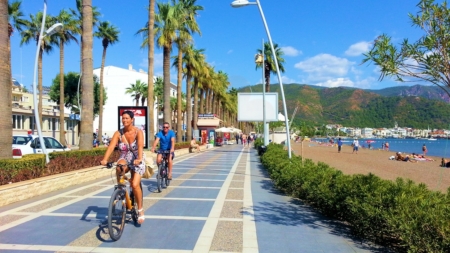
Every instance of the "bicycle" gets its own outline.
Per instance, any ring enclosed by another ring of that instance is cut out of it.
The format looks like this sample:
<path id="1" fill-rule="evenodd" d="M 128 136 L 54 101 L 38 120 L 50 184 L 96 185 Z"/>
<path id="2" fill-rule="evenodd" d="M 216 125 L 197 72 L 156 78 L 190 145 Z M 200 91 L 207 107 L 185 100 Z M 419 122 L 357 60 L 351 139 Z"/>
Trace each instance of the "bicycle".
<path id="1" fill-rule="evenodd" d="M 138 223 L 139 214 L 138 210 L 137 201 L 136 201 L 131 187 L 130 186 L 130 180 L 125 174 L 124 167 L 132 165 L 133 164 L 127 164 L 107 163 L 107 168 L 110 169 L 114 166 L 119 167 L 121 172 L 119 177 L 119 181 L 117 185 L 115 185 L 114 191 L 111 197 L 108 209 L 108 228 L 111 239 L 115 241 L 119 240 L 123 232 L 125 224 L 126 217 L 127 211 L 131 216 L 136 226 Z M 142 193 L 142 182 L 140 186 Z M 143 196 L 141 200 L 143 203 Z"/>
<path id="2" fill-rule="evenodd" d="M 160 164 L 158 166 L 158 172 L 156 176 L 157 182 L 157 186 L 158 192 L 161 192 L 161 190 L 163 186 L 163 181 L 165 184 L 167 188 L 170 184 L 170 180 L 171 181 L 168 177 L 168 160 L 171 153 L 170 151 L 166 150 L 162 151 L 159 151 L 156 153 L 161 154 L 162 154 L 162 160 Z"/>

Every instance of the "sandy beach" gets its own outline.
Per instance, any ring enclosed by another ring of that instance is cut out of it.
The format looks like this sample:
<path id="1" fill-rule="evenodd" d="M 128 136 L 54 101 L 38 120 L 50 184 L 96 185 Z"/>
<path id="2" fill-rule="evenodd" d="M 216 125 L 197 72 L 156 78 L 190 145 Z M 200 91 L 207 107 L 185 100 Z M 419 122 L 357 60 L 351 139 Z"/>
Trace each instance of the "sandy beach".
<path id="1" fill-rule="evenodd" d="M 292 142 L 292 147 L 296 155 L 301 155 L 305 158 L 311 159 L 315 162 L 321 161 L 347 174 L 365 174 L 372 173 L 384 179 L 393 180 L 399 177 L 406 179 L 410 179 L 415 182 L 426 184 L 430 190 L 441 191 L 445 193 L 450 185 L 450 168 L 446 168 L 440 167 L 441 158 L 435 157 L 427 157 L 436 161 L 419 161 L 415 163 L 390 160 L 388 159 L 396 153 L 391 151 L 360 149 L 358 154 L 352 154 L 352 147 L 348 146 L 342 146 L 342 150 L 339 154 L 336 146 L 332 147 L 323 145 L 313 142 L 302 142 L 304 144 Z"/>

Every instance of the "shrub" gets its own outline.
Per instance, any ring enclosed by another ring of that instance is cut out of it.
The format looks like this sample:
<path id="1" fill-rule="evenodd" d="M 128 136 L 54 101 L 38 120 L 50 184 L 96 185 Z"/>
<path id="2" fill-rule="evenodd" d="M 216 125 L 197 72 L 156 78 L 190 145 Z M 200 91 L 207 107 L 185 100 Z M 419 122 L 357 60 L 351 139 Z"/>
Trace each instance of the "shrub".
<path id="1" fill-rule="evenodd" d="M 275 186 L 290 195 L 303 199 L 329 216 L 346 221 L 351 225 L 354 232 L 360 236 L 389 245 L 408 252 L 450 252 L 450 187 L 446 195 L 428 190 L 424 184 L 416 184 L 410 180 L 397 179 L 395 182 L 382 179 L 372 174 L 364 175 L 345 175 L 340 171 L 336 170 L 321 162 L 316 164 L 308 159 L 302 161 L 301 157 L 295 156 L 289 160 L 286 152 L 281 145 L 270 144 L 267 151 L 260 159 L 267 170 Z"/>

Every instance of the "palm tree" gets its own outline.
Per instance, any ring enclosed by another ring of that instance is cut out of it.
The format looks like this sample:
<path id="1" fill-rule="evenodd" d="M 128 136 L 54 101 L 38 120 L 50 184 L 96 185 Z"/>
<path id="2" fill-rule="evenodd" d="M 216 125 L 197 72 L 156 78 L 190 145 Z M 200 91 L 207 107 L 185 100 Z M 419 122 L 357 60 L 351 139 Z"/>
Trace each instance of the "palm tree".
<path id="1" fill-rule="evenodd" d="M 199 94 L 199 90 L 201 83 L 200 83 L 202 79 L 207 74 L 205 73 L 209 73 L 203 52 L 203 51 L 199 50 L 195 50 L 193 56 L 193 57 L 197 63 L 198 68 L 193 72 L 194 81 L 193 90 L 193 102 L 194 106 L 193 111 L 193 121 L 194 129 L 196 130 L 198 129 L 197 124 L 199 108 L 198 99 Z"/>
<path id="2" fill-rule="evenodd" d="M 114 44 L 119 41 L 118 36 L 119 32 L 117 28 L 109 23 L 110 22 L 106 21 L 100 23 L 98 27 L 98 31 L 94 33 L 95 37 L 102 39 L 103 52 L 102 56 L 102 60 L 100 74 L 100 101 L 99 124 L 99 133 L 97 137 L 99 142 L 101 143 L 102 136 L 103 130 L 103 103 L 104 105 L 103 98 L 103 79 L 104 69 L 106 54 L 107 47 Z"/>
<path id="3" fill-rule="evenodd" d="M 74 41 L 78 44 L 78 41 L 74 35 L 79 33 L 79 28 L 76 21 L 70 13 L 64 10 L 61 10 L 58 16 L 55 17 L 55 21 L 63 24 L 62 28 L 57 34 L 59 39 L 60 59 L 60 96 L 59 101 L 60 101 L 59 105 L 60 117 L 59 121 L 60 127 L 59 126 L 60 131 L 60 135 L 59 139 L 61 143 L 65 144 L 64 123 L 65 119 L 64 118 L 64 61 L 64 45 Z"/>
<path id="4" fill-rule="evenodd" d="M 80 41 L 80 73 L 82 69 L 83 53 L 83 37 L 82 33 L 83 29 L 82 22 L 83 24 L 83 0 L 76 0 L 76 10 L 70 9 L 72 13 L 77 21 L 79 27 Z M 100 13 L 95 6 L 92 6 L 92 16 L 93 26 L 95 26 L 99 21 Z"/>
<path id="5" fill-rule="evenodd" d="M 9 37 L 8 6 L 8 0 L 1 0 L 0 3 L 0 66 L 2 66 L 0 69 L 0 105 L 2 109 L 0 114 L 3 120 L 0 123 L 0 158 L 11 158 L 12 156 L 11 148 L 12 142 L 12 128 L 10 119 L 12 119 L 12 105 L 11 101 L 12 97 L 12 90 L 11 88 L 12 80 L 10 68 L 10 51 L 8 50 L 9 42 Z"/>
<path id="6" fill-rule="evenodd" d="M 159 115 L 158 111 L 163 109 L 163 105 L 164 87 L 164 82 L 162 78 L 161 77 L 157 77 L 155 82 L 154 89 L 154 99 L 156 99 L 157 103 L 157 113 L 158 117 Z"/>
<path id="7" fill-rule="evenodd" d="M 178 29 L 178 36 L 175 41 L 177 45 L 178 49 L 178 60 L 176 65 L 174 64 L 178 69 L 177 90 L 177 130 L 179 134 L 177 136 L 177 142 L 182 142 L 182 101 L 182 90 L 181 92 L 182 84 L 182 71 L 183 73 L 182 64 L 183 50 L 192 40 L 192 33 L 199 33 L 201 36 L 200 30 L 196 21 L 195 18 L 198 14 L 198 10 L 203 10 L 203 7 L 196 5 L 195 6 L 196 0 L 179 0 L 180 9 L 182 11 L 180 19 L 180 26 Z M 176 5 L 176 1 L 172 0 L 173 5 Z"/>
<path id="8" fill-rule="evenodd" d="M 143 95 L 143 91 L 147 86 L 148 85 L 144 82 L 139 81 L 141 80 L 136 80 L 136 82 L 129 85 L 132 85 L 126 89 L 125 94 L 131 94 L 131 96 L 135 101 L 135 105 L 138 106 L 142 95 Z"/>
<path id="9" fill-rule="evenodd" d="M 171 111 L 170 110 L 170 90 L 171 86 L 170 79 L 170 54 L 172 50 L 172 44 L 177 37 L 177 30 L 180 26 L 181 17 L 180 12 L 180 5 L 174 5 L 174 6 L 169 3 L 157 3 L 158 7 L 159 13 L 155 15 L 155 33 L 157 36 L 157 45 L 163 48 L 163 69 L 164 91 L 164 122 L 170 122 Z"/>
<path id="10" fill-rule="evenodd" d="M 81 85 L 83 90 L 82 97 L 82 104 L 80 144 L 80 150 L 90 150 L 93 148 L 92 143 L 92 134 L 94 115 L 93 116 L 94 104 L 94 98 L 93 71 L 92 50 L 93 46 L 93 13 L 92 0 L 83 0 L 82 15 L 82 54 L 83 58 L 82 65 L 82 70 Z"/>
<path id="11" fill-rule="evenodd" d="M 21 10 L 21 1 L 15 1 L 10 4 L 8 4 L 8 39 L 9 37 L 7 48 L 8 46 L 9 55 L 10 55 L 8 68 L 11 74 L 11 55 L 10 38 L 14 32 L 16 30 L 20 32 L 21 32 L 23 27 L 26 26 L 26 20 L 23 19 L 24 15 L 22 11 Z"/>
<path id="12" fill-rule="evenodd" d="M 148 32 L 147 30 L 148 35 L 148 39 L 147 44 L 149 49 L 148 52 L 148 86 L 147 91 L 148 103 L 148 117 L 151 123 L 154 119 L 154 84 L 153 80 L 154 72 L 154 34 L 155 12 L 155 0 L 149 0 L 149 11 Z M 150 125 L 149 136 L 148 141 L 149 139 L 148 148 L 153 144 L 155 132 L 154 125 L 153 123 L 148 125 Z"/>
<path id="13" fill-rule="evenodd" d="M 204 49 L 196 50 L 192 44 L 185 48 L 184 55 L 182 60 L 184 64 L 184 70 L 186 77 L 186 92 L 187 104 L 186 108 L 187 114 L 187 124 L 186 122 L 187 128 L 186 127 L 187 135 L 187 140 L 192 140 L 192 123 L 193 117 L 191 104 L 192 102 L 191 87 L 191 83 L 192 79 L 196 72 L 196 70 L 200 69 L 199 63 L 198 61 L 201 54 L 202 56 Z"/>
<path id="14" fill-rule="evenodd" d="M 276 69 L 275 60 L 274 60 L 270 44 L 269 42 L 265 42 L 264 45 L 264 53 L 265 57 L 264 62 L 264 66 L 265 82 L 266 92 L 270 92 L 270 73 L 277 74 Z M 285 61 L 283 57 L 283 51 L 278 46 L 278 44 L 274 44 L 274 47 L 276 58 L 278 62 L 278 66 L 280 71 L 284 73 L 285 70 L 283 64 Z M 256 69 L 260 68 L 262 67 L 262 63 L 257 63 L 256 65 Z M 262 50 L 261 49 L 257 49 L 257 53 L 262 54 Z"/>
<path id="15" fill-rule="evenodd" d="M 43 12 L 38 12 L 35 16 L 31 14 L 30 16 L 30 20 L 27 19 L 25 29 L 21 33 L 21 45 L 26 44 L 33 40 L 38 44 L 38 41 L 40 37 L 40 33 L 43 15 Z M 57 44 L 56 36 L 46 36 L 42 38 L 41 47 L 39 50 L 38 61 L 38 81 L 39 99 L 38 112 L 41 119 L 42 119 L 42 97 L 43 93 L 42 82 L 42 60 L 43 52 L 50 53 L 53 49 L 53 45 Z M 46 30 L 54 23 L 54 19 L 50 15 L 46 15 L 45 28 Z M 42 127 L 42 120 L 41 125 Z"/>

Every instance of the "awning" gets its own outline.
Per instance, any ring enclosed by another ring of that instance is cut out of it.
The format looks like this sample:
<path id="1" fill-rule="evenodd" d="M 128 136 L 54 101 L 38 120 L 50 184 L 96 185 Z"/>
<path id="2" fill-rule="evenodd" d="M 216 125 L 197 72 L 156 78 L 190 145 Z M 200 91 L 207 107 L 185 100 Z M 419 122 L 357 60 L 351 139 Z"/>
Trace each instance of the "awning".
<path id="1" fill-rule="evenodd" d="M 205 126 L 218 127 L 220 123 L 220 119 L 198 119 L 197 124 L 197 126 Z"/>

